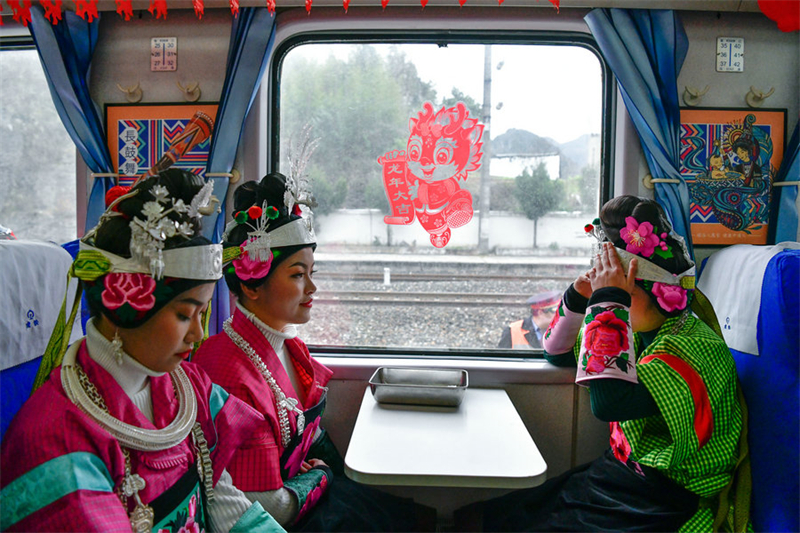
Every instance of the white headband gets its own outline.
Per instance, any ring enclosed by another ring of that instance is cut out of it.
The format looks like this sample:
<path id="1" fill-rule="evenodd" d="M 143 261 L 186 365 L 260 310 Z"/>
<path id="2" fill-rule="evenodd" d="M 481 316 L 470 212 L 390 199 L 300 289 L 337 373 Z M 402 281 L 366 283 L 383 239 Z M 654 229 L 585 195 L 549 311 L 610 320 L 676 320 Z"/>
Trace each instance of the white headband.
<path id="1" fill-rule="evenodd" d="M 185 279 L 216 281 L 222 277 L 222 244 L 217 244 L 204 245 L 170 249 L 162 251 L 161 255 L 163 260 L 163 276 Z M 100 254 L 110 262 L 109 272 L 124 273 L 141 273 L 152 275 L 149 267 L 132 258 L 124 258 L 109 252 L 81 242 L 80 251 L 92 251 Z"/>

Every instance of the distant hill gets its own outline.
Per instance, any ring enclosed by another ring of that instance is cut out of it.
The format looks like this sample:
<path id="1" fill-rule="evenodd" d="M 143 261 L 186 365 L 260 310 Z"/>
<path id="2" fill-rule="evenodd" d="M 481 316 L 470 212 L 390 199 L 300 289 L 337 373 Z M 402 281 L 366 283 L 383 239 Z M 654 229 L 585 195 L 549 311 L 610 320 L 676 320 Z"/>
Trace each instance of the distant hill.
<path id="1" fill-rule="evenodd" d="M 544 138 L 525 130 L 513 129 L 509 129 L 508 131 L 492 139 L 492 152 L 494 156 L 509 155 L 543 155 L 556 153 L 560 153 L 559 146 L 552 141 Z"/>

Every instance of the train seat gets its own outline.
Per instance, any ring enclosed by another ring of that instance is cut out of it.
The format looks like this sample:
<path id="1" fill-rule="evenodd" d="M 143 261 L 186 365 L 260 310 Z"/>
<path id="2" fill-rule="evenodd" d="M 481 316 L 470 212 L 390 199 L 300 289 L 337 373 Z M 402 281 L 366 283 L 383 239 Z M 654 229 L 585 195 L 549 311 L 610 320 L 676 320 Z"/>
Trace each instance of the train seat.
<path id="1" fill-rule="evenodd" d="M 13 417 L 30 394 L 33 382 L 63 301 L 67 272 L 72 262 L 72 256 L 63 248 L 55 244 L 41 241 L 9 240 L 0 240 L 0 292 L 3 296 L 3 304 L 0 308 L 0 394 L 2 398 L 0 416 L 0 440 L 4 434 Z M 81 327 L 73 328 L 71 342 L 81 336 Z M 76 288 L 74 282 L 70 294 L 70 299 Z"/>
<path id="2" fill-rule="evenodd" d="M 771 246 L 735 245 L 714 253 L 704 262 L 698 285 L 714 306 L 725 339 L 733 354 L 749 411 L 748 440 L 751 462 L 753 488 L 751 504 L 751 518 L 755 531 L 800 531 L 800 397 L 800 243 L 789 242 Z"/>

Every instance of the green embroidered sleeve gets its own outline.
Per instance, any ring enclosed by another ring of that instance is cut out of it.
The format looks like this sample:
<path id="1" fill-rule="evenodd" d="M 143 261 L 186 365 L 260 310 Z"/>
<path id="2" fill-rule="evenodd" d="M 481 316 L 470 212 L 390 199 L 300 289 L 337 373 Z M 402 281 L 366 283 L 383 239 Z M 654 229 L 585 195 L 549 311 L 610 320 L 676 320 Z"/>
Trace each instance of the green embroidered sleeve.
<path id="1" fill-rule="evenodd" d="M 263 508 L 259 502 L 254 502 L 251 506 L 240 518 L 231 529 L 229 533 L 286 533 L 286 530 L 268 513 Z"/>

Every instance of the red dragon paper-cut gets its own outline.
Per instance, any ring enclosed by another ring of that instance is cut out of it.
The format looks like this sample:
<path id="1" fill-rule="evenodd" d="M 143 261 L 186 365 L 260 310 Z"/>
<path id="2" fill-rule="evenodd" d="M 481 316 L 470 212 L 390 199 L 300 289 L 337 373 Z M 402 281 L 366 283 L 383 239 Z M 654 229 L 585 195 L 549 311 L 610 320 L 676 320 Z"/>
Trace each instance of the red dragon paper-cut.
<path id="1" fill-rule="evenodd" d="M 422 226 L 430 235 L 431 244 L 442 249 L 451 239 L 451 228 L 458 228 L 468 223 L 473 217 L 472 197 L 469 191 L 461 189 L 457 180 L 466 180 L 468 172 L 480 169 L 483 125 L 471 118 L 464 104 L 460 102 L 449 108 L 443 107 L 435 113 L 431 102 L 426 102 L 417 118 L 411 118 L 409 122 L 410 135 L 408 139 L 406 151 L 392 151 L 377 159 L 383 168 L 384 185 L 391 208 L 392 214 L 383 218 L 386 224 L 409 225 L 416 217 Z"/>

